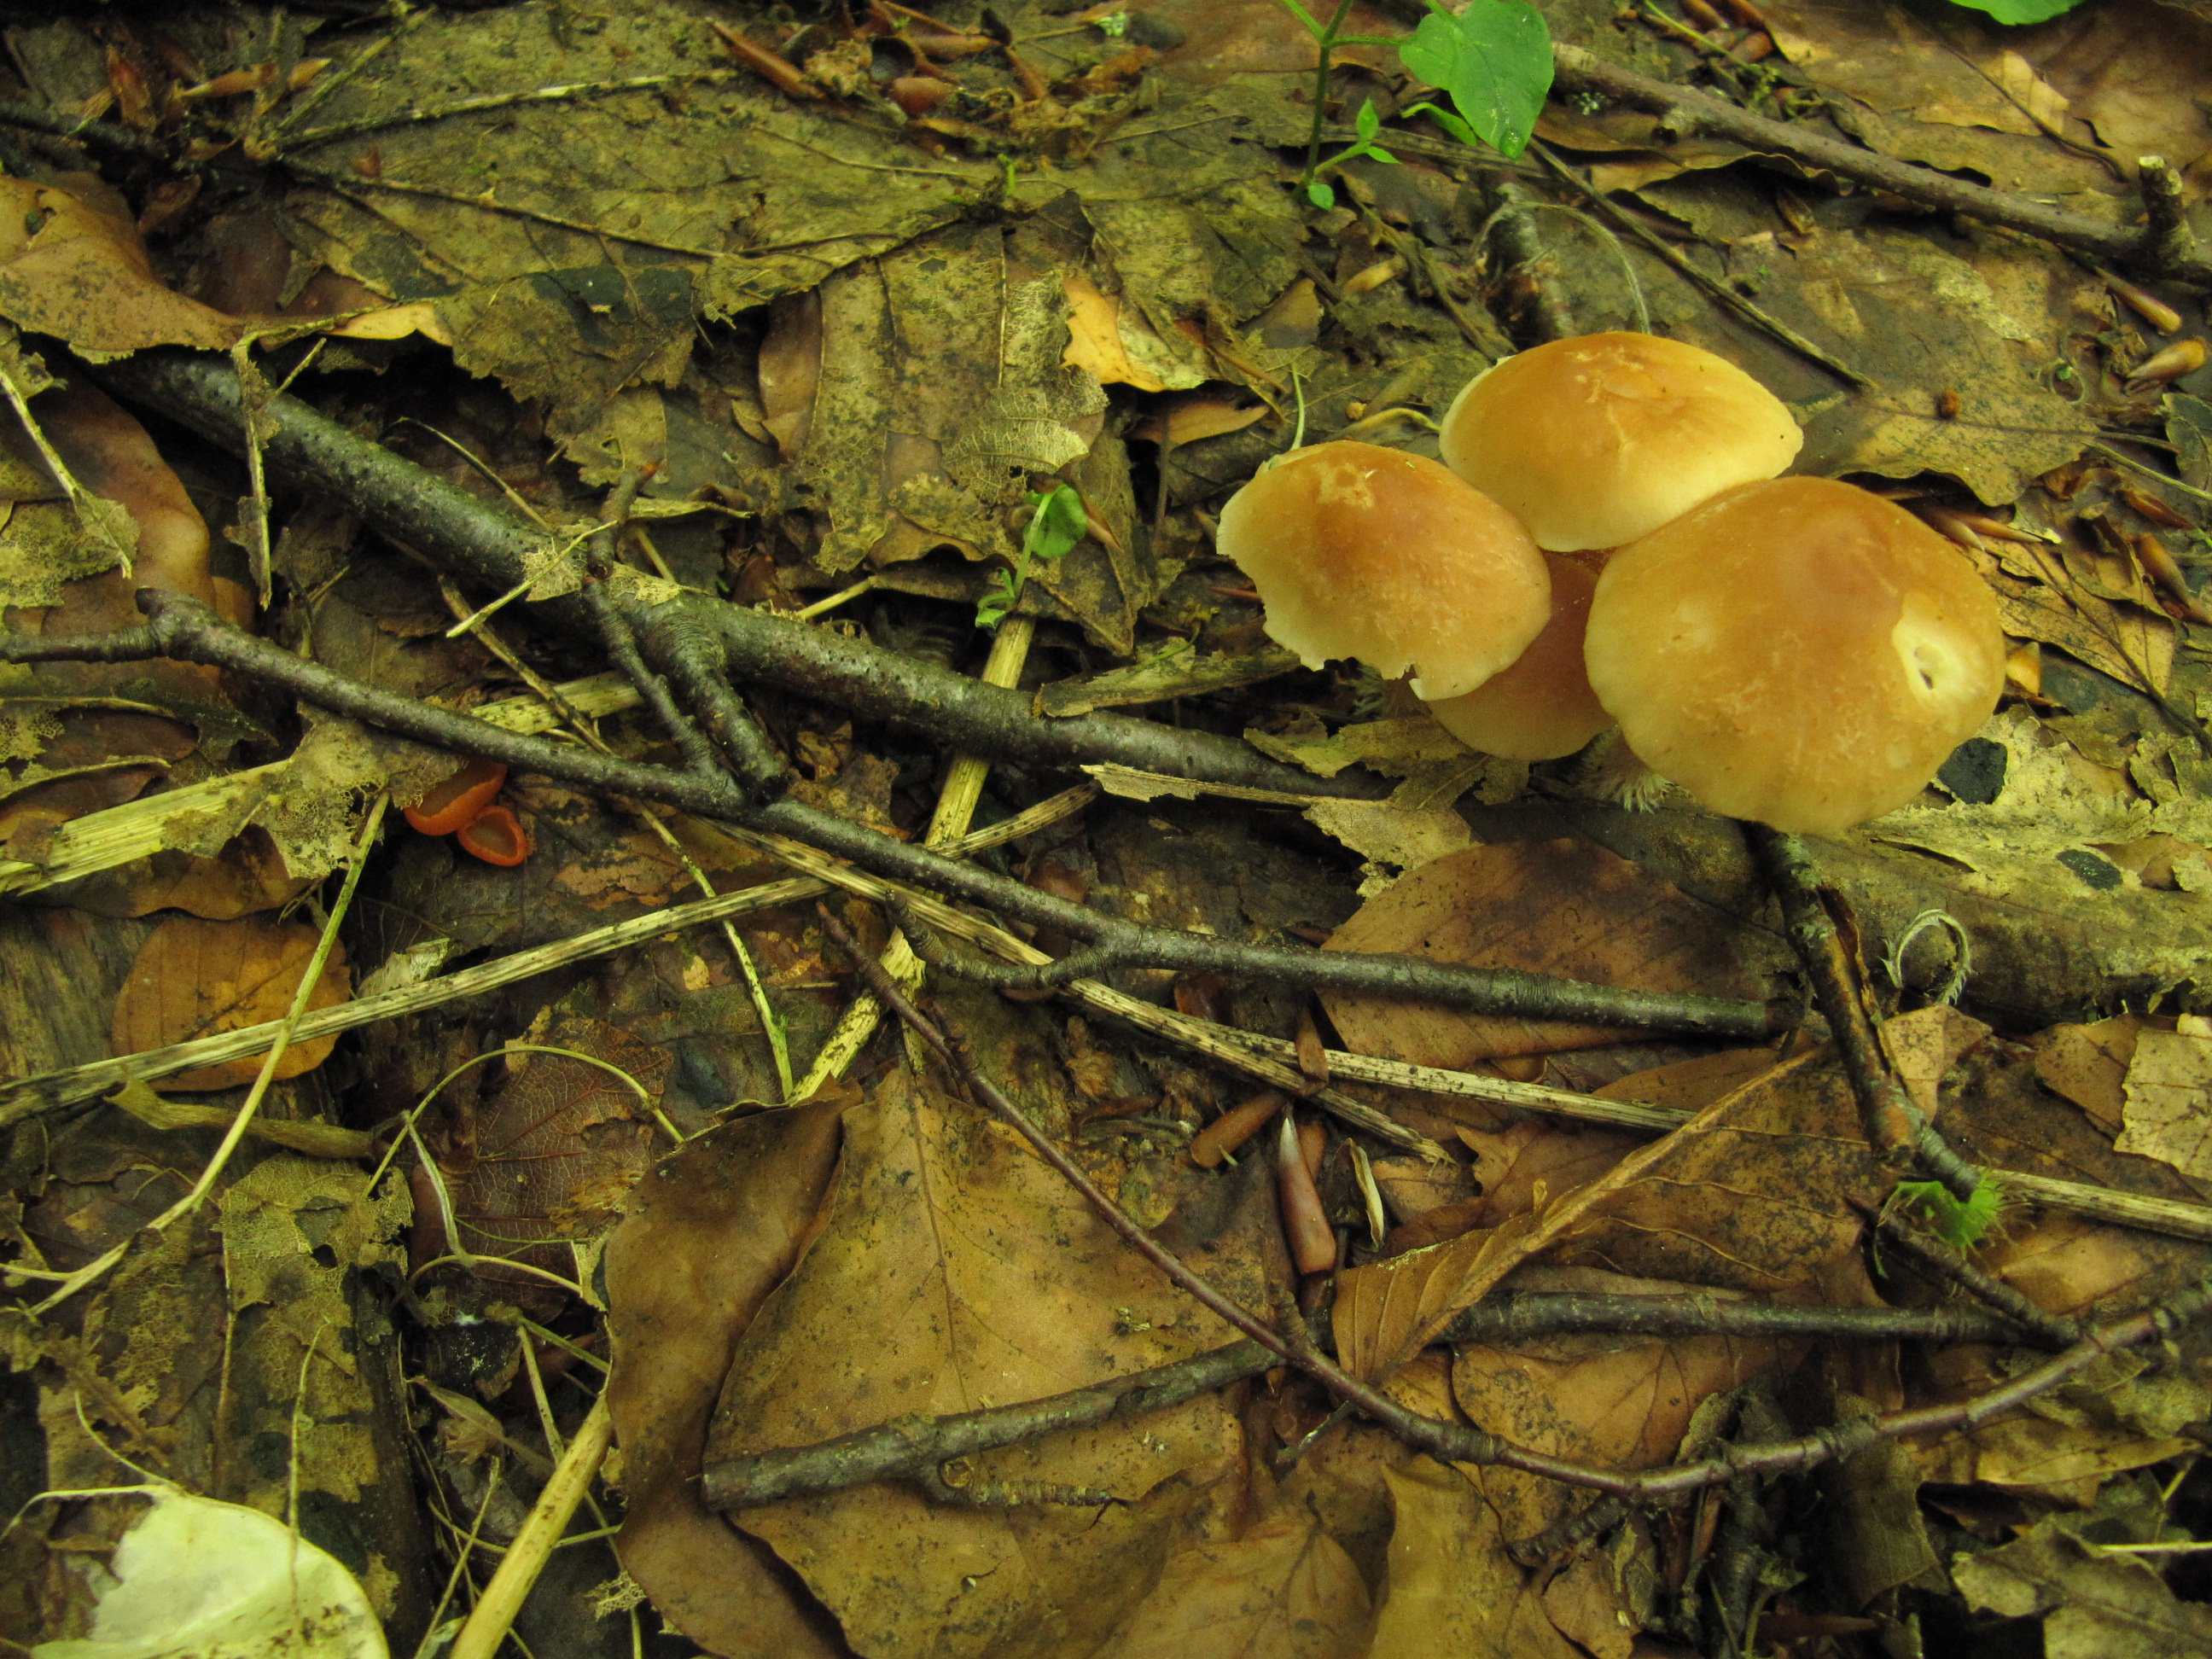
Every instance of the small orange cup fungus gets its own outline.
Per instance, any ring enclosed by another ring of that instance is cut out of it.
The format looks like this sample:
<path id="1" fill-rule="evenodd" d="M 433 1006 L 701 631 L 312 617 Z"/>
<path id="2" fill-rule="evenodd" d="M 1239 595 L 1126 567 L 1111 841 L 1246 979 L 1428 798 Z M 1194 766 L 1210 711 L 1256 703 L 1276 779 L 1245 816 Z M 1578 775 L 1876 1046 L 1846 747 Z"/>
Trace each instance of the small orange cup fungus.
<path id="1" fill-rule="evenodd" d="M 513 811 L 501 804 L 489 805 L 458 832 L 458 844 L 479 860 L 496 866 L 513 866 L 520 864 L 532 850 L 529 836 Z"/>
<path id="2" fill-rule="evenodd" d="M 430 789 L 416 805 L 406 809 L 404 815 L 410 826 L 422 833 L 435 836 L 453 834 L 467 827 L 498 793 L 508 773 L 505 764 L 479 757 L 471 760 Z"/>

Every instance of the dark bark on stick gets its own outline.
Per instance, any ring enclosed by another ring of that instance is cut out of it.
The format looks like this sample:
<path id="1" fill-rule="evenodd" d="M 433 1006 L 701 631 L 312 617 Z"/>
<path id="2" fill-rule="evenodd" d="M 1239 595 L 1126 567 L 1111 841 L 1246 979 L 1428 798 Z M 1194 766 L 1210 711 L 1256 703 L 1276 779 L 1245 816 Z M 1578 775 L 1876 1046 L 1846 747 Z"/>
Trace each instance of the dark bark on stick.
<path id="1" fill-rule="evenodd" d="M 787 836 L 889 879 L 937 892 L 1111 948 L 1120 963 L 1382 995 L 1416 998 L 1498 1013 L 1686 1031 L 1733 1040 L 1760 1040 L 1777 1023 L 1763 1003 L 1612 989 L 1529 974 L 1447 967 L 1418 957 L 1260 947 L 1124 921 L 791 799 L 764 801 L 726 777 L 647 766 L 508 732 L 473 718 L 354 681 L 221 622 L 205 605 L 173 595 L 143 588 L 138 601 L 151 620 L 146 628 L 75 640 L 0 637 L 0 660 L 136 660 L 160 655 L 223 666 L 283 688 L 305 701 L 463 755 L 479 755 L 600 793 L 659 801 L 761 833 Z M 746 743 L 759 739 L 740 709 L 729 720 Z"/>
<path id="2" fill-rule="evenodd" d="M 1758 863 L 1781 908 L 1785 930 L 1810 981 L 1817 1007 L 1828 1024 L 1858 1106 L 1868 1141 L 1894 1168 L 1917 1160 L 1961 1199 L 1979 1185 L 1980 1174 L 1948 1146 L 1925 1120 L 1892 1072 L 1849 967 L 1841 939 L 1823 903 L 1818 872 L 1799 838 L 1748 822 L 1743 826 Z"/>
<path id="3" fill-rule="evenodd" d="M 1181 1361 L 1044 1399 L 933 1419 L 913 1415 L 811 1446 L 752 1453 L 711 1466 L 703 1473 L 702 1494 L 708 1507 L 726 1510 L 882 1480 L 920 1478 L 939 1463 L 1061 1430 L 1130 1419 L 1182 1403 L 1280 1364 L 1276 1352 L 1249 1339 Z M 1819 1309 L 1688 1298 L 1523 1294 L 1468 1310 L 1445 1334 L 1455 1343 L 1495 1343 L 1567 1332 L 1611 1333 L 1648 1339 L 1717 1334 L 1747 1337 L 2006 1343 L 2017 1334 L 2009 1322 L 1977 1310 Z"/>
<path id="4" fill-rule="evenodd" d="M 1108 760 L 1139 769 L 1288 793 L 1360 799 L 1380 797 L 1388 787 L 1367 774 L 1325 780 L 1276 765 L 1232 738 L 1105 713 L 1053 720 L 1033 715 L 1027 693 L 991 686 L 855 641 L 712 599 L 692 594 L 628 617 L 647 653 L 665 674 L 670 621 L 679 614 L 690 624 L 674 635 L 698 646 L 714 641 L 714 655 L 696 666 L 775 686 L 908 731 L 925 732 L 963 750 L 1054 769 Z M 544 556 L 549 538 L 495 505 L 476 497 L 349 430 L 295 397 L 277 395 L 268 403 L 267 465 L 279 479 L 341 499 L 379 532 L 432 559 L 489 594 L 506 592 L 524 580 L 528 558 Z M 225 447 L 242 453 L 244 432 L 236 379 L 226 363 L 184 351 L 149 351 L 95 371 L 116 395 L 157 410 Z M 575 635 L 593 637 L 597 625 L 573 595 L 532 605 L 532 613 Z"/>
<path id="5" fill-rule="evenodd" d="M 1905 198 L 2096 255 L 2147 273 L 2212 288 L 2212 262 L 2153 228 L 2116 227 L 2051 208 L 2026 198 L 1982 187 L 1821 135 L 1799 125 L 1766 119 L 1692 88 L 1656 81 L 1610 64 L 1578 46 L 1558 43 L 1553 49 L 1560 88 L 1594 91 L 1661 116 L 1665 125 L 1685 136 L 1699 132 L 1729 139 L 1757 152 L 1788 157 L 1806 166 L 1875 185 Z"/>

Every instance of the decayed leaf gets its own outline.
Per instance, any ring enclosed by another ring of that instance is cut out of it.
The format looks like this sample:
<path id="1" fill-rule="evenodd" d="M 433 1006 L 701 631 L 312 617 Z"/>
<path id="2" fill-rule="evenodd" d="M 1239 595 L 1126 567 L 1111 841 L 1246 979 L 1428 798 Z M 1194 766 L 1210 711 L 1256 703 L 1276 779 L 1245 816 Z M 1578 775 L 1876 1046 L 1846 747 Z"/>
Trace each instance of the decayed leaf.
<path id="1" fill-rule="evenodd" d="M 75 512 L 64 501 L 28 501 L 15 505 L 0 530 L 0 604 L 14 606 L 46 606 L 58 604 L 64 584 L 112 568 L 117 562 L 113 547 L 104 540 L 87 535 Z"/>
<path id="2" fill-rule="evenodd" d="M 166 1487 L 118 1490 L 147 1501 L 109 1554 L 80 1551 L 70 1567 L 87 1582 L 94 1600 L 88 1632 L 79 1638 L 46 1641 L 30 1650 L 46 1659 L 158 1659 L 181 1653 L 222 1655 L 229 1659 L 386 1659 L 384 1632 L 359 1584 L 336 1559 L 259 1510 L 204 1498 Z"/>
<path id="3" fill-rule="evenodd" d="M 1127 666 L 1084 678 L 1041 687 L 1033 703 L 1036 713 L 1051 717 L 1073 717 L 1098 709 L 1158 702 L 1253 684 L 1295 670 L 1299 661 L 1294 654 L 1272 644 L 1251 654 L 1200 653 L 1186 641 L 1175 641 L 1157 653 Z"/>
<path id="4" fill-rule="evenodd" d="M 1242 1484 L 1244 1471 L 1234 1462 L 1188 1502 L 1176 1529 L 1176 1541 L 1147 1590 L 1098 1659 L 1348 1659 L 1357 1653 L 1369 1620 L 1369 1592 L 1357 1566 L 1307 1504 L 1279 1498 L 1258 1522 L 1239 1531 L 1227 1524 L 1220 1489 Z"/>
<path id="5" fill-rule="evenodd" d="M 1372 897 L 1395 883 L 1399 870 L 1419 867 L 1467 848 L 1473 839 L 1465 820 L 1448 806 L 1413 809 L 1390 802 L 1331 800 L 1315 803 L 1304 811 L 1308 820 L 1365 860 L 1359 891 L 1362 897 Z"/>
<path id="6" fill-rule="evenodd" d="M 1576 1651 L 1546 1614 L 1544 1600 L 1505 1554 L 1498 1518 L 1483 1493 L 1460 1472 L 1423 1456 L 1386 1474 L 1396 1515 L 1388 1556 L 1388 1576 L 1368 1659 L 1423 1659 L 1446 1653 L 1468 1659 L 1571 1659 Z"/>
<path id="7" fill-rule="evenodd" d="M 1038 1397 L 1187 1355 L 1226 1340 L 1218 1321 L 1194 1309 L 1106 1228 L 1063 1181 L 1000 1127 L 894 1073 L 866 1105 L 848 1112 L 842 1176 L 827 1229 L 738 1346 L 709 1442 L 709 1461 L 769 1447 L 804 1445 L 915 1411 L 937 1415 Z M 917 1655 L 1058 1656 L 1103 1638 L 1140 1595 L 1168 1517 L 1139 1503 L 1093 1510 L 1027 1504 L 1010 1510 L 945 1508 L 902 1486 L 866 1488 L 744 1510 L 738 1524 L 769 1545 L 835 1612 L 857 1650 Z M 975 1458 L 974 1483 L 1041 1482 L 1107 1491 L 1135 1501 L 1179 1471 L 1237 1450 L 1242 1437 L 1221 1402 L 1205 1398 L 1128 1425 L 1064 1433 Z"/>
<path id="8" fill-rule="evenodd" d="M 2138 1555 L 2102 1553 L 2077 1535 L 2082 1516 L 2048 1516 L 2025 1536 L 2002 1547 L 1961 1559 L 1953 1566 L 1953 1577 L 1971 1604 L 2008 1619 L 2043 1615 L 2043 1649 L 2048 1659 L 2166 1659 L 2212 1648 L 2212 1608 L 2177 1600 L 2153 1564 Z"/>
<path id="9" fill-rule="evenodd" d="M 542 1042 L 570 1053 L 520 1054 L 489 1105 L 452 1131 L 444 1158 L 461 1235 L 451 1246 L 483 1255 L 511 1256 L 550 1267 L 565 1267 L 560 1249 L 532 1249 L 550 1241 L 590 1238 L 604 1229 L 647 1165 L 659 1133 L 651 1115 L 671 1060 L 668 1054 L 601 1021 L 574 1016 L 555 1024 Z"/>
<path id="10" fill-rule="evenodd" d="M 2002 789 L 1995 801 L 1984 805 L 1955 802 L 1941 806 L 1910 806 L 1875 820 L 1864 832 L 1875 840 L 1934 852 L 1966 870 L 1966 883 L 1976 890 L 2011 896 L 2066 884 L 2073 893 L 2081 891 L 2078 877 L 2058 860 L 2058 854 L 2098 842 L 2124 842 L 2149 829 L 2154 808 L 2095 772 L 2070 745 L 2051 737 L 2026 708 L 2014 708 L 1995 714 L 1977 736 L 2005 750 Z"/>
<path id="11" fill-rule="evenodd" d="M 1085 275 L 1064 271 L 1061 278 L 1067 304 L 1070 339 L 1062 362 L 1086 371 L 1103 384 L 1127 384 L 1144 392 L 1194 388 L 1207 379 L 1202 365 L 1194 365 L 1189 342 L 1178 333 L 1174 343 L 1165 340 L 1140 319 L 1127 313 L 1118 296 L 1104 294 Z"/>
<path id="12" fill-rule="evenodd" d="M 2115 1142 L 2117 1150 L 2155 1157 L 2196 1180 L 2212 1179 L 2212 1119 L 2208 1119 L 2207 1102 L 2212 1099 L 2212 1030 L 2165 1031 L 2146 1030 L 2139 1032 L 2126 1077 L 2124 1128 Z"/>
<path id="13" fill-rule="evenodd" d="M 738 1340 L 769 1294 L 795 1263 L 832 1176 L 839 1142 L 839 1107 L 812 1104 L 729 1125 L 691 1143 L 647 1175 L 634 1194 L 632 1211 L 608 1239 L 604 1260 L 615 1362 L 607 1392 L 624 1459 L 625 1515 L 617 1548 L 624 1566 L 671 1622 L 711 1653 L 825 1659 L 836 1652 L 761 1544 L 703 1508 L 696 1487 L 709 1418 Z"/>
<path id="14" fill-rule="evenodd" d="M 220 923 L 179 916 L 162 922 L 142 945 L 117 1003 L 111 1034 L 117 1053 L 132 1053 L 283 1018 L 317 945 L 317 929 L 256 916 Z M 219 1090 L 252 1080 L 263 1062 L 256 1056 L 172 1075 L 153 1084 L 163 1092 Z M 313 1011 L 347 1000 L 349 980 L 342 945 L 336 945 L 307 1006 Z M 336 1042 L 333 1036 L 291 1045 L 277 1066 L 278 1078 L 295 1077 L 322 1063 Z"/>
<path id="15" fill-rule="evenodd" d="M 404 1449 L 393 1433 L 389 1373 L 374 1357 L 398 1338 L 381 1307 L 360 1304 L 355 1289 L 365 1270 L 404 1271 L 403 1232 L 411 1208 L 404 1182 L 389 1180 L 372 1191 L 365 1170 L 287 1154 L 264 1158 L 224 1191 L 220 1201 L 222 1272 L 233 1332 L 225 1357 L 230 1432 L 242 1443 L 295 1444 L 298 1466 L 255 1464 L 234 1473 L 236 1496 L 281 1513 L 294 1486 L 313 1504 L 388 1516 L 411 1496 Z M 383 1612 L 393 1592 L 389 1577 L 371 1575 L 370 1589 Z"/>
<path id="16" fill-rule="evenodd" d="M 0 178 L 0 313 L 26 330 L 61 337 L 82 355 L 97 361 L 160 343 L 225 350 L 240 338 L 246 325 L 173 291 L 155 276 L 137 234 L 133 213 L 112 188 L 90 174 L 70 174 L 52 184 Z"/>
<path id="17" fill-rule="evenodd" d="M 2117 1134 L 2124 1119 L 2126 1077 L 2144 1021 L 2141 1015 L 2124 1014 L 2091 1024 L 2061 1024 L 2041 1034 L 2035 1042 L 2035 1074 L 2045 1085 L 2075 1103 L 2102 1127 Z"/>
<path id="18" fill-rule="evenodd" d="M 1483 968 L 1522 969 L 1631 988 L 1758 999 L 1767 994 L 1760 968 L 1775 956 L 1773 945 L 1602 848 L 1565 840 L 1485 846 L 1458 853 L 1410 873 L 1366 905 L 1331 939 L 1328 949 L 1410 954 Z M 1493 1057 L 1597 1046 L 1626 1038 L 1619 1029 L 1479 1015 L 1377 998 L 1327 992 L 1323 999 L 1348 1048 L 1358 1052 L 1457 1070 Z"/>

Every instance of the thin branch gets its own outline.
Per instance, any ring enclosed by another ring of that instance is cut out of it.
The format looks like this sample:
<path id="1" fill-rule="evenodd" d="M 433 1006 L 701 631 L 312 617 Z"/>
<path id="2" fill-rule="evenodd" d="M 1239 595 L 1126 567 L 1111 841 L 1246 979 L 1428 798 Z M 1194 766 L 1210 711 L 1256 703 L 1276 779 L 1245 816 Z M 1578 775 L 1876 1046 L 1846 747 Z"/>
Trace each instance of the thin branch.
<path id="1" fill-rule="evenodd" d="M 1360 994 L 1422 1000 L 1505 1015 L 1678 1030 L 1731 1040 L 1761 1039 L 1778 1021 L 1766 1006 L 1729 999 L 1620 990 L 1526 973 L 1453 967 L 1416 957 L 1256 946 L 1122 921 L 906 842 L 793 799 L 763 801 L 725 778 L 647 766 L 502 730 L 484 721 L 355 681 L 224 623 L 203 604 L 144 588 L 138 595 L 147 627 L 73 639 L 0 637 L 0 661 L 124 661 L 164 656 L 228 668 L 279 687 L 306 701 L 461 755 L 478 755 L 596 793 L 661 801 L 702 817 L 791 838 L 878 874 L 1117 950 L 1124 963 Z M 765 747 L 732 693 L 705 675 L 696 681 L 710 737 L 750 734 L 730 749 L 738 763 L 772 767 L 781 775 L 781 757 L 746 758 L 745 746 Z"/>
<path id="2" fill-rule="evenodd" d="M 1903 162 L 1819 133 L 1802 125 L 1766 119 L 1694 88 L 1644 77 L 1570 44 L 1554 43 L 1554 58 L 1560 89 L 1592 91 L 1661 116 L 1662 127 L 1682 135 L 1702 132 L 1729 139 L 1760 154 L 1786 156 L 1809 167 L 1856 179 L 1905 198 L 2202 287 L 2212 287 L 2212 262 L 2194 252 L 2180 257 L 2152 230 L 2115 226 L 2054 209 L 2032 199 L 1972 185 L 1927 167 Z"/>
<path id="3" fill-rule="evenodd" d="M 2081 1340 L 2084 1327 L 2077 1318 L 2050 1313 L 2019 1290 L 1984 1270 L 1955 1250 L 1893 1216 L 1855 1205 L 1888 1241 L 1936 1275 L 1966 1291 L 2023 1329 L 2038 1336 L 2051 1346 L 2064 1346 Z"/>
<path id="4" fill-rule="evenodd" d="M 744 1455 L 708 1467 L 701 1491 L 707 1506 L 722 1511 L 880 1480 L 921 1478 L 939 1464 L 1066 1429 L 1130 1421 L 1265 1371 L 1281 1362 L 1273 1350 L 1249 1339 L 1189 1358 L 1050 1397 L 933 1419 L 908 1417 L 815 1444 Z M 1468 1310 L 1445 1333 L 1453 1344 L 1498 1344 L 1567 1333 L 1609 1334 L 1657 1340 L 1688 1336 L 1727 1336 L 1751 1340 L 1928 1340 L 1948 1343 L 2003 1343 L 2016 1334 L 2010 1322 L 1977 1310 L 1784 1307 L 1705 1297 L 1589 1297 L 1520 1293 Z"/>
<path id="5" fill-rule="evenodd" d="M 0 100 L 0 125 L 20 127 L 126 155 L 155 160 L 192 172 L 201 164 L 191 164 L 172 154 L 169 147 L 155 136 L 109 122 L 69 114 L 13 100 Z"/>
<path id="6" fill-rule="evenodd" d="M 708 667 L 841 708 L 860 720 L 927 734 L 963 750 L 1035 766 L 1072 767 L 1087 761 L 1111 761 L 1148 771 L 1304 793 L 1369 799 L 1388 793 L 1385 781 L 1362 773 L 1322 780 L 1264 759 L 1237 739 L 1109 713 L 1043 720 L 1032 714 L 1030 697 L 822 630 L 694 593 L 631 620 L 650 657 L 658 619 L 675 611 L 705 619 L 724 653 Z M 485 592 L 507 592 L 543 565 L 549 536 L 325 416 L 298 398 L 283 394 L 268 401 L 266 461 L 276 477 L 343 501 L 380 533 L 434 560 Z M 118 396 L 153 407 L 237 453 L 245 453 L 238 383 L 219 358 L 158 349 L 99 368 L 95 376 Z M 596 626 L 574 597 L 535 604 L 532 613 L 579 637 L 592 638 Z"/>
<path id="7" fill-rule="evenodd" d="M 1718 301 L 1733 309 L 1790 349 L 1853 386 L 1867 391 L 1877 384 L 1771 314 L 1726 282 L 1705 270 L 1631 215 L 1623 212 L 1590 182 L 1580 177 L 1541 140 L 1532 140 L 1529 148 L 1559 178 L 1585 195 L 1594 208 L 1613 225 L 1634 235 L 1648 250 Z"/>
<path id="8" fill-rule="evenodd" d="M 1800 839 L 1754 823 L 1743 825 L 1758 865 L 1782 908 L 1785 930 L 1811 983 L 1817 1006 L 1828 1024 L 1859 1109 L 1867 1140 L 1886 1161 L 1900 1167 L 1916 1158 L 1960 1197 L 1969 1196 L 1979 1182 L 1979 1173 L 1944 1143 L 1897 1080 L 1881 1048 L 1834 923 L 1825 907 L 1818 872 Z"/>
<path id="9" fill-rule="evenodd" d="M 2176 273 L 2193 263 L 2201 263 L 2199 246 L 2187 216 L 2183 182 L 2177 170 L 2161 155 L 2144 155 L 2138 160 L 2138 181 L 2143 196 L 2146 220 L 2142 234 L 2146 254 L 2144 262 L 2150 269 Z"/>

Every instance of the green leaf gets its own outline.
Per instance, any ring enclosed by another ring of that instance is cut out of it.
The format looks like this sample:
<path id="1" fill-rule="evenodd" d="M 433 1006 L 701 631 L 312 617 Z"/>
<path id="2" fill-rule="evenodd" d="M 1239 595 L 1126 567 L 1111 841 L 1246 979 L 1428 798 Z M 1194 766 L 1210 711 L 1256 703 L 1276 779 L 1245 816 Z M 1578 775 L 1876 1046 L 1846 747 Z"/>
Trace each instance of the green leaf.
<path id="1" fill-rule="evenodd" d="M 1079 493 L 1071 486 L 1063 485 L 1042 496 L 1032 495 L 1038 507 L 1024 534 L 1024 556 L 1049 562 L 1061 557 L 1073 550 L 1088 533 L 1087 517 Z"/>
<path id="2" fill-rule="evenodd" d="M 1985 12 L 2000 24 L 2023 25 L 2043 22 L 2075 9 L 2082 0 L 1957 0 L 1957 3 Z"/>
<path id="3" fill-rule="evenodd" d="M 1336 203 L 1333 188 L 1324 181 L 1316 180 L 1307 184 L 1306 193 L 1310 201 L 1317 208 L 1326 210 L 1333 208 Z"/>
<path id="4" fill-rule="evenodd" d="M 1413 36 L 1400 47 L 1401 62 L 1409 72 L 1444 90 L 1476 136 L 1507 156 L 1517 156 L 1527 144 L 1553 80 L 1553 67 L 1549 33 L 1540 12 L 1523 0 L 1472 0 L 1455 17 L 1435 13 L 1424 18 Z"/>
<path id="5" fill-rule="evenodd" d="M 1364 148 L 1364 153 L 1376 161 L 1394 165 L 1398 164 L 1398 159 L 1391 153 L 1378 147 L 1367 146 Z"/>
<path id="6" fill-rule="evenodd" d="M 1380 126 L 1380 118 L 1370 99 L 1364 100 L 1355 118 L 1355 130 L 1361 140 L 1371 140 L 1377 135 Z"/>

